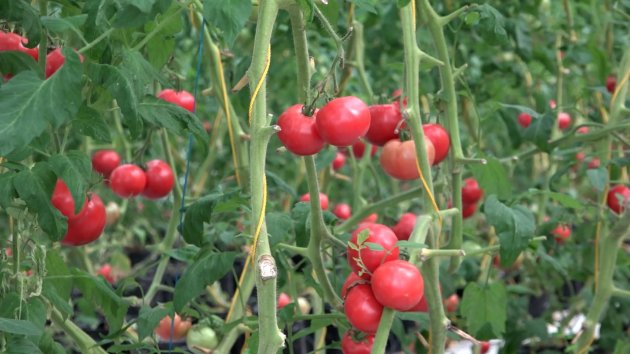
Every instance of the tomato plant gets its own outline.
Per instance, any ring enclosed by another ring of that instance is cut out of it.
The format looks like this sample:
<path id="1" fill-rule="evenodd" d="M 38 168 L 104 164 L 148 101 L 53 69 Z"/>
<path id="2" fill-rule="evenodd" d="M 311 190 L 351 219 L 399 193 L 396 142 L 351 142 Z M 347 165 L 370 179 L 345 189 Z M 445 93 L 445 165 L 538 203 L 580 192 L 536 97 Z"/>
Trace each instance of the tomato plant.
<path id="1" fill-rule="evenodd" d="M 364 278 L 369 278 L 374 271 L 383 263 L 398 259 L 399 255 L 399 248 L 395 246 L 397 240 L 396 236 L 391 229 L 384 225 L 371 223 L 363 223 L 353 232 L 348 244 L 347 257 L 348 262 L 352 270 Z M 374 250 L 369 247 L 368 243 L 379 244 L 379 249 Z"/>
<path id="2" fill-rule="evenodd" d="M 420 177 L 418 170 L 415 144 L 413 140 L 409 140 L 402 142 L 398 140 L 390 140 L 383 148 L 380 158 L 380 162 L 383 169 L 387 174 L 395 178 L 403 180 L 409 180 L 416 179 Z M 435 150 L 430 140 L 425 140 L 425 145 L 427 152 L 429 163 L 433 164 L 435 157 Z"/>
<path id="3" fill-rule="evenodd" d="M 174 317 L 170 316 L 166 316 L 160 320 L 158 325 L 155 329 L 156 335 L 163 341 L 167 341 L 171 340 L 176 341 L 181 341 L 185 339 L 189 330 L 191 329 L 192 324 L 189 320 L 185 320 L 181 318 L 179 314 L 175 314 Z"/>
<path id="4" fill-rule="evenodd" d="M 147 174 L 139 167 L 132 164 L 123 164 L 113 170 L 110 176 L 110 186 L 113 192 L 122 198 L 126 198 L 139 195 L 144 191 L 147 184 Z"/>
<path id="5" fill-rule="evenodd" d="M 161 160 L 150 160 L 146 165 L 145 176 L 146 174 L 146 182 L 143 190 L 142 191 L 142 195 L 150 199 L 158 199 L 164 197 L 170 193 L 173 188 L 175 181 L 174 174 L 170 166 L 165 162 Z"/>
<path id="6" fill-rule="evenodd" d="M 405 311 L 411 309 L 419 303 L 424 294 L 424 284 L 422 276 L 416 266 L 406 261 L 400 260 L 395 260 L 385 263 L 378 267 L 374 272 L 371 278 L 371 286 L 375 297 L 383 306 L 391 308 L 398 311 Z"/>
<path id="7" fill-rule="evenodd" d="M 322 138 L 329 144 L 341 147 L 352 145 L 362 136 L 367 132 L 370 126 L 370 112 L 368 106 L 358 98 L 353 96 L 347 96 L 334 99 L 329 102 L 321 109 L 317 115 L 316 124 L 317 130 Z"/>
<path id="8" fill-rule="evenodd" d="M 378 327 L 383 311 L 383 307 L 375 297 L 369 285 L 364 284 L 360 284 L 349 289 L 344 302 L 345 315 L 352 326 L 361 331 L 367 333 L 375 333 Z"/>
<path id="9" fill-rule="evenodd" d="M 373 345 L 374 339 L 374 335 L 368 335 L 361 339 L 355 340 L 350 332 L 346 332 L 343 336 L 341 342 L 341 349 L 344 354 L 370 354 Z"/>
<path id="10" fill-rule="evenodd" d="M 277 123 L 281 130 L 278 134 L 279 139 L 288 150 L 297 155 L 311 155 L 315 154 L 321 150 L 325 143 L 319 134 L 315 123 L 317 112 L 313 113 L 313 117 L 307 117 L 302 113 L 303 105 L 293 105 L 283 112 L 278 119 Z"/>

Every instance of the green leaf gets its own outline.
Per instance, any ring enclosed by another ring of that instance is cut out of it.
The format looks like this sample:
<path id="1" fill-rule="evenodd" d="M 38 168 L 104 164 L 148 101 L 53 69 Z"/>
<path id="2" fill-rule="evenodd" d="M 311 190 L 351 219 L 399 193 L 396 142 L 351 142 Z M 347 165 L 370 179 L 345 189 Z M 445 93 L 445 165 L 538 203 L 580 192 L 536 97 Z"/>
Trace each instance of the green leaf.
<path id="1" fill-rule="evenodd" d="M 461 310 L 462 314 L 465 319 L 470 334 L 479 339 L 499 338 L 505 332 L 507 301 L 507 293 L 505 287 L 502 283 L 497 282 L 486 286 L 483 286 L 476 283 L 469 283 L 464 290 Z"/>
<path id="2" fill-rule="evenodd" d="M 102 118 L 99 112 L 85 105 L 82 105 L 76 117 L 71 123 L 73 132 L 93 138 L 96 142 L 103 143 L 109 143 L 113 141 L 110 133 L 110 128 Z"/>
<path id="3" fill-rule="evenodd" d="M 32 297 L 27 300 L 26 305 L 26 318 L 28 321 L 39 329 L 40 333 L 43 333 L 45 328 L 47 317 L 47 307 L 41 299 L 40 297 Z M 35 335 L 34 333 L 29 335 Z"/>
<path id="4" fill-rule="evenodd" d="M 34 71 L 23 72 L 12 78 L 7 84 L 0 87 L 0 142 L 0 155 L 6 155 L 18 148 L 27 145 L 51 125 L 55 128 L 74 117 L 81 105 L 81 66 L 78 55 L 72 50 L 64 49 L 65 64 L 51 77 L 43 82 Z"/>
<path id="5" fill-rule="evenodd" d="M 0 51 L 0 73 L 5 74 L 10 74 L 15 75 L 22 71 L 29 70 L 35 71 L 39 70 L 37 63 L 31 56 L 21 52 L 17 51 Z"/>
<path id="6" fill-rule="evenodd" d="M 406 240 L 400 240 L 396 242 L 396 244 L 397 246 L 403 248 L 416 249 L 420 249 L 427 248 L 427 245 Z"/>
<path id="7" fill-rule="evenodd" d="M 43 333 L 42 329 L 41 329 L 29 321 L 25 320 L 12 319 L 6 318 L 0 318 L 0 332 L 4 332 L 9 333 L 21 335 L 35 335 L 37 336 Z"/>
<path id="8" fill-rule="evenodd" d="M 233 252 L 229 252 L 215 253 L 210 247 L 201 250 L 198 256 L 193 263 L 188 266 L 175 286 L 174 307 L 176 312 L 180 312 L 187 303 L 202 293 L 207 285 L 209 285 L 220 279 L 231 270 L 237 253 Z"/>
<path id="9" fill-rule="evenodd" d="M 40 42 L 42 35 L 42 27 L 40 21 L 39 14 L 33 6 L 31 6 L 30 2 L 25 0 L 12 0 L 10 1 L 0 1 L 0 14 L 2 14 L 2 18 L 8 20 L 18 22 L 27 35 L 29 41 L 26 46 L 33 49 Z"/>
<path id="10" fill-rule="evenodd" d="M 318 6 L 324 16 L 333 27 L 334 29 L 338 23 L 340 12 L 340 7 L 339 0 L 328 0 L 327 4 L 321 4 L 315 3 L 315 6 Z"/>
<path id="11" fill-rule="evenodd" d="M 78 151 L 69 151 L 62 155 L 55 155 L 48 159 L 48 163 L 57 176 L 64 181 L 71 193 L 75 203 L 75 213 L 78 214 L 84 204 L 86 197 L 86 191 L 89 185 L 92 171 L 92 167 L 90 158 L 82 152 Z"/>
<path id="12" fill-rule="evenodd" d="M 534 143 L 538 147 L 543 151 L 548 152 L 550 151 L 549 143 L 554 125 L 556 120 L 554 118 L 552 112 L 546 112 L 537 119 L 533 119 L 529 127 L 527 127 L 524 133 L 523 138 Z"/>
<path id="13" fill-rule="evenodd" d="M 202 146 L 207 146 L 207 142 L 209 138 L 202 124 L 196 116 L 188 111 L 174 104 L 156 98 L 152 96 L 145 96 L 144 100 L 139 107 L 139 112 L 142 119 L 159 127 L 163 127 L 172 133 L 180 136 L 185 135 L 185 132 L 192 132 L 200 142 L 203 142 Z"/>
<path id="14" fill-rule="evenodd" d="M 269 170 L 268 169 L 265 173 L 268 178 L 275 184 L 276 184 L 279 189 L 285 192 L 290 195 L 292 199 L 296 199 L 299 197 L 298 196 L 294 189 L 286 182 L 285 182 L 283 178 Z"/>
<path id="15" fill-rule="evenodd" d="M 336 158 L 337 149 L 325 149 L 316 155 L 315 159 L 316 167 L 318 171 L 330 166 L 331 166 L 332 161 Z"/>
<path id="16" fill-rule="evenodd" d="M 39 349 L 44 353 L 49 354 L 66 354 L 66 351 L 62 345 L 54 341 L 51 334 L 47 333 L 44 333 L 40 340 L 38 344 Z"/>
<path id="17" fill-rule="evenodd" d="M 210 0 L 203 0 L 204 18 L 220 30 L 227 45 L 231 47 L 238 34 L 243 28 L 251 12 L 252 5 L 250 0 L 226 0 L 222 1 Z"/>
<path id="18" fill-rule="evenodd" d="M 374 14 L 378 14 L 376 7 L 377 0 L 352 0 L 352 1 L 355 5 L 357 9 L 362 9 L 369 12 Z M 409 0 L 405 0 L 405 2 L 409 2 Z"/>
<path id="19" fill-rule="evenodd" d="M 150 336 L 159 323 L 161 319 L 172 313 L 172 309 L 161 307 L 152 308 L 146 305 L 141 307 L 139 313 L 137 321 L 138 333 L 138 340 L 142 341 L 146 337 Z"/>
<path id="20" fill-rule="evenodd" d="M 479 21 L 475 27 L 480 29 L 481 32 L 484 39 L 491 44 L 497 44 L 506 43 L 508 40 L 507 32 L 505 28 L 505 18 L 501 13 L 489 4 L 485 4 L 475 7 L 473 11 L 479 14 Z"/>
<path id="21" fill-rule="evenodd" d="M 310 204 L 305 202 L 296 203 L 291 212 L 291 218 L 293 221 L 293 226 L 295 233 L 296 245 L 300 247 L 306 247 L 309 242 L 310 236 L 310 225 L 309 221 L 310 217 Z"/>
<path id="22" fill-rule="evenodd" d="M 501 266 L 506 267 L 511 265 L 522 251 L 527 248 L 529 241 L 534 235 L 536 227 L 534 217 L 531 211 L 521 206 L 517 206 L 513 208 L 507 206 L 502 203 L 492 194 L 486 201 L 484 205 L 484 212 L 489 223 L 495 227 L 495 231 L 499 237 L 501 246 L 500 250 Z"/>
<path id="23" fill-rule="evenodd" d="M 545 195 L 559 203 L 564 207 L 579 210 L 583 209 L 584 205 L 579 201 L 571 196 L 567 194 L 535 189 L 530 189 L 526 195 L 530 196 L 541 195 Z"/>
<path id="24" fill-rule="evenodd" d="M 499 198 L 504 200 L 512 198 L 512 182 L 509 178 L 506 170 L 503 164 L 497 159 L 493 157 L 486 157 L 487 163 L 485 164 L 471 164 L 470 168 L 475 178 L 478 182 L 486 195 L 496 194 Z"/>
<path id="25" fill-rule="evenodd" d="M 6 209 L 10 206 L 13 199 L 18 197 L 17 192 L 13 185 L 13 180 L 17 174 L 13 172 L 6 172 L 0 175 L 0 207 Z"/>
<path id="26" fill-rule="evenodd" d="M 173 0 L 117 0 L 118 10 L 113 21 L 113 27 L 126 28 L 139 27 L 152 20 L 160 13 L 166 11 Z"/>
<path id="27" fill-rule="evenodd" d="M 42 353 L 36 345 L 27 337 L 20 335 L 8 335 L 6 346 L 7 350 L 4 354 L 40 354 Z"/>
<path id="28" fill-rule="evenodd" d="M 82 31 L 79 28 L 86 22 L 88 15 L 86 14 L 82 14 L 80 15 L 61 18 L 60 17 L 42 16 L 41 19 L 42 24 L 50 31 L 54 32 L 58 34 L 62 34 L 68 32 L 74 33 L 78 36 L 83 39 Z"/>
<path id="29" fill-rule="evenodd" d="M 24 170 L 18 173 L 13 180 L 13 184 L 20 198 L 25 201 L 27 206 L 32 213 L 37 214 L 38 223 L 52 241 L 58 241 L 65 235 L 67 227 L 67 222 L 65 218 L 52 204 L 50 200 L 57 178 L 56 176 L 46 163 L 36 163 L 31 170 Z"/>
<path id="30" fill-rule="evenodd" d="M 173 54 L 176 43 L 176 34 L 182 30 L 182 16 L 170 16 L 181 10 L 178 5 L 174 5 L 162 15 L 157 17 L 154 21 L 150 22 L 145 25 L 145 32 L 149 33 L 154 30 L 159 26 L 159 30 L 148 42 L 145 48 L 148 60 L 154 68 L 160 68 L 167 63 Z M 169 21 L 166 23 L 163 21 Z"/>
<path id="31" fill-rule="evenodd" d="M 73 311 L 68 301 L 73 287 L 73 282 L 68 268 L 66 263 L 60 255 L 58 250 L 51 250 L 46 251 L 46 268 L 47 274 L 43 281 L 43 287 L 42 294 L 66 317 L 70 315 Z"/>
<path id="32" fill-rule="evenodd" d="M 179 231 L 183 233 L 184 240 L 188 243 L 201 247 L 208 241 L 203 238 L 204 223 L 209 222 L 215 209 L 220 203 L 224 203 L 238 196 L 238 190 L 232 190 L 234 191 L 226 192 L 218 191 L 204 196 L 196 201 L 192 204 L 186 207 L 183 229 Z"/>
<path id="33" fill-rule="evenodd" d="M 586 173 L 589 181 L 592 186 L 599 192 L 603 192 L 608 182 L 608 171 L 604 168 L 600 167 L 595 169 L 588 169 Z"/>
<path id="34" fill-rule="evenodd" d="M 103 277 L 96 277 L 90 274 L 77 269 L 72 269 L 71 273 L 73 277 L 75 285 L 82 291 L 83 298 L 92 303 L 95 308 L 100 308 L 107 321 L 110 335 L 120 330 L 122 326 L 125 314 L 127 313 L 128 303 L 112 290 L 111 286 Z"/>
<path id="35" fill-rule="evenodd" d="M 266 214 L 265 220 L 266 218 L 267 231 L 271 244 L 274 245 L 280 242 L 287 240 L 292 233 L 293 227 L 293 223 L 290 217 L 287 213 L 279 212 L 274 212 Z"/>
<path id="36" fill-rule="evenodd" d="M 369 249 L 375 251 L 385 251 L 385 250 L 382 245 L 378 244 L 379 243 L 368 242 L 364 242 L 363 245 L 364 245 Z M 368 234 L 369 236 L 369 233 Z"/>

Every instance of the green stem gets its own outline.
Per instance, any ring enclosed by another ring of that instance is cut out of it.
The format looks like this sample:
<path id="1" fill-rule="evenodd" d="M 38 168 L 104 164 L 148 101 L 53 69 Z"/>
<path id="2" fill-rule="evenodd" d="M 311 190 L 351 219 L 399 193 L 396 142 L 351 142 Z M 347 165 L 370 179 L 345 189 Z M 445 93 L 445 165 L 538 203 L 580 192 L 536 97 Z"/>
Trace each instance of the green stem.
<path id="1" fill-rule="evenodd" d="M 354 50 L 354 57 L 356 62 L 355 66 L 359 75 L 361 85 L 365 91 L 368 96 L 368 104 L 373 102 L 374 95 L 365 70 L 365 63 L 364 58 L 365 50 L 364 37 L 363 26 L 360 22 L 354 21 L 353 26 L 354 35 L 353 35 L 355 47 Z"/>
<path id="2" fill-rule="evenodd" d="M 13 265 L 13 272 L 16 276 L 19 273 L 20 269 L 21 257 L 20 253 L 19 240 L 19 232 L 14 231 L 14 220 L 12 216 L 9 216 L 9 234 L 12 235 L 12 243 Z"/>
<path id="3" fill-rule="evenodd" d="M 383 311 L 375 337 L 373 346 L 372 347 L 371 354 L 384 354 L 386 349 L 387 341 L 393 322 L 396 313 L 393 309 L 385 307 Z"/>
<path id="4" fill-rule="evenodd" d="M 48 34 L 45 27 L 42 26 L 41 29 L 42 36 L 39 44 L 38 53 L 38 61 L 40 70 L 43 77 L 45 76 L 46 61 L 47 57 L 48 43 Z M 48 15 L 48 2 L 49 1 L 45 0 L 38 1 L 39 5 L 39 12 L 41 17 Z"/>
<path id="5" fill-rule="evenodd" d="M 82 330 L 73 322 L 69 319 L 64 320 L 61 314 L 57 309 L 53 308 L 51 312 L 51 320 L 54 324 L 62 329 L 64 333 L 73 339 L 78 346 L 82 353 L 91 354 L 106 354 L 106 351 L 101 348 L 89 335 Z"/>
<path id="6" fill-rule="evenodd" d="M 348 232 L 362 220 L 370 214 L 391 206 L 397 205 L 401 202 L 420 196 L 424 188 L 420 187 L 415 187 L 399 194 L 386 198 L 374 203 L 365 206 L 355 213 L 348 219 L 334 229 L 335 233 L 339 233 Z"/>
<path id="7" fill-rule="evenodd" d="M 175 17 L 180 15 L 180 11 L 184 8 L 180 7 L 173 11 L 175 12 L 170 14 L 155 26 L 150 33 L 147 34 L 138 44 L 134 46 L 132 50 L 139 50 L 145 46 L 154 36 L 161 32 L 162 29 L 168 25 L 170 21 L 174 19 Z"/>
<path id="8" fill-rule="evenodd" d="M 110 28 L 104 32 L 99 36 L 92 41 L 81 48 L 77 51 L 80 55 L 86 52 L 102 41 L 102 40 L 106 38 L 114 32 L 115 28 Z"/>
<path id="9" fill-rule="evenodd" d="M 429 259 L 433 257 L 462 257 L 466 255 L 465 251 L 461 250 L 451 249 L 429 249 L 425 248 L 421 250 L 420 255 L 421 260 L 425 260 Z"/>
<path id="10" fill-rule="evenodd" d="M 278 5 L 276 0 L 261 0 L 260 4 L 252 58 L 248 74 L 253 103 L 253 111 L 251 119 L 250 174 L 252 235 L 259 226 L 259 232 L 257 239 L 257 244 L 253 244 L 254 264 L 257 270 L 256 282 L 259 311 L 258 317 L 259 323 L 259 339 L 258 354 L 275 354 L 284 344 L 285 335 L 279 330 L 276 314 L 276 277 L 277 269 L 270 250 L 270 246 L 263 214 L 266 192 L 265 162 L 268 143 L 271 136 L 268 129 L 270 123 L 267 111 L 266 83 L 262 81 L 259 91 L 255 92 L 260 80 L 265 80 L 265 70 L 273 27 L 278 11 Z M 269 274 L 263 273 L 268 267 L 274 271 Z"/>
<path id="11" fill-rule="evenodd" d="M 475 256 L 481 254 L 492 253 L 499 250 L 500 249 L 500 245 L 498 244 L 496 245 L 495 245 L 467 252 L 466 251 L 465 257 L 470 257 Z M 548 238 L 545 236 L 539 236 L 531 239 L 529 242 L 531 244 L 542 241 L 546 240 Z"/>
<path id="12" fill-rule="evenodd" d="M 410 242 L 424 244 L 432 221 L 432 218 L 428 215 L 421 215 L 417 218 L 412 232 L 409 238 Z M 418 257 L 422 250 L 414 249 L 410 252 L 409 263 L 415 264 Z"/>
<path id="13" fill-rule="evenodd" d="M 132 163 L 132 154 L 131 147 L 129 143 L 125 137 L 125 133 L 122 124 L 119 108 L 117 104 L 116 100 L 113 101 L 112 113 L 114 120 L 114 124 L 118 133 L 118 138 L 119 138 L 123 148 L 125 158 L 127 163 Z"/>

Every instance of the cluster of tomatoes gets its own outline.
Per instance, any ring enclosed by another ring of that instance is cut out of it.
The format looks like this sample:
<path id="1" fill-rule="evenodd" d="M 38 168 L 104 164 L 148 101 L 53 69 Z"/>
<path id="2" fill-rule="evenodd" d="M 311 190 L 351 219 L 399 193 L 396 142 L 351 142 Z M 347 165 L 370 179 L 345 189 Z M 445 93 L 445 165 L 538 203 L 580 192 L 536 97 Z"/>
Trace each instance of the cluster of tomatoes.
<path id="1" fill-rule="evenodd" d="M 362 157 L 366 149 L 366 144 L 361 138 L 372 144 L 371 155 L 375 155 L 380 145 L 384 148 L 380 156 L 380 163 L 384 171 L 392 177 L 402 180 L 410 180 L 419 178 L 419 169 L 416 159 L 415 144 L 413 140 L 401 141 L 399 132 L 406 126 L 398 102 L 368 106 L 358 98 L 351 95 L 331 100 L 321 109 L 315 109 L 311 112 L 306 112 L 304 105 L 298 104 L 290 107 L 281 114 L 277 123 L 281 130 L 278 134 L 279 139 L 288 150 L 297 155 L 306 156 L 315 154 L 322 150 L 326 143 L 338 147 L 340 151 L 333 162 L 333 168 L 338 171 L 345 164 L 347 149 L 351 145 L 353 154 L 358 158 Z M 437 164 L 446 158 L 450 147 L 450 138 L 445 129 L 439 124 L 424 124 L 423 128 L 428 159 L 431 165 Z"/>
<path id="2" fill-rule="evenodd" d="M 12 32 L 0 32 L 0 51 L 18 51 L 26 54 L 32 57 L 35 61 L 39 61 L 39 54 L 38 47 L 32 48 L 28 48 L 24 45 L 28 44 L 28 39 Z M 61 48 L 57 48 L 46 55 L 45 77 L 48 78 L 54 74 L 64 63 L 65 59 L 61 52 Z M 6 72 L 4 76 L 5 80 L 9 80 L 14 74 Z M 80 54 L 80 60 L 83 61 L 84 57 Z"/>
<path id="3" fill-rule="evenodd" d="M 215 331 L 208 325 L 200 323 L 195 325 L 188 319 L 182 319 L 180 315 L 175 313 L 174 317 L 166 316 L 160 321 L 154 331 L 160 341 L 167 342 L 180 342 L 185 340 L 189 349 L 194 352 L 210 352 L 219 345 L 219 339 Z"/>

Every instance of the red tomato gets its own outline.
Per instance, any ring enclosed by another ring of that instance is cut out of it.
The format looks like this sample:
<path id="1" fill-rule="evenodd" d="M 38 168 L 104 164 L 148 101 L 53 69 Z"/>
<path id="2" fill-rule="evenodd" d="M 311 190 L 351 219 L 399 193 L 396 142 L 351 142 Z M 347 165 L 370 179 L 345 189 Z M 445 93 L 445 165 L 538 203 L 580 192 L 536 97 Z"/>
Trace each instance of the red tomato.
<path id="1" fill-rule="evenodd" d="M 462 200 L 464 204 L 470 204 L 477 203 L 483 196 L 483 190 L 479 186 L 477 180 L 471 177 L 464 180 L 464 185 L 461 190 L 462 194 Z"/>
<path id="2" fill-rule="evenodd" d="M 532 122 L 532 118 L 530 114 L 526 113 L 522 112 L 524 113 L 520 113 L 518 117 L 518 122 L 523 128 L 527 128 L 531 123 Z"/>
<path id="3" fill-rule="evenodd" d="M 581 152 L 577 152 L 575 156 L 577 161 L 582 162 L 585 158 L 586 157 L 585 153 Z"/>
<path id="4" fill-rule="evenodd" d="M 88 201 L 85 203 L 83 208 L 80 213 L 73 218 L 69 218 L 67 231 L 65 236 L 60 242 L 65 245 L 80 246 L 94 241 L 100 237 L 105 227 L 106 217 L 105 207 L 98 195 L 92 194 Z"/>
<path id="5" fill-rule="evenodd" d="M 317 116 L 316 123 L 317 129 L 320 135 L 324 140 L 332 145 L 341 147 L 351 145 L 355 142 L 368 131 L 370 124 L 370 113 L 366 104 L 355 96 L 347 96 L 334 99 L 327 103 L 319 112 Z"/>
<path id="6" fill-rule="evenodd" d="M 191 328 L 192 324 L 190 320 L 182 320 L 178 314 L 175 314 L 174 320 L 169 316 L 164 317 L 159 323 L 155 330 L 156 335 L 163 341 L 180 341 L 184 340 L 189 329 Z"/>
<path id="7" fill-rule="evenodd" d="M 480 353 L 483 354 L 487 353 L 489 350 L 491 346 L 491 344 L 487 341 L 483 341 L 481 342 L 480 343 Z"/>
<path id="8" fill-rule="evenodd" d="M 365 223 L 359 226 L 353 233 L 349 241 L 347 252 L 347 259 L 350 266 L 355 272 L 365 279 L 369 278 L 374 271 L 383 263 L 398 259 L 399 255 L 399 248 L 395 245 L 398 239 L 391 229 L 381 224 Z M 368 230 L 369 234 L 365 242 L 379 244 L 383 250 L 371 250 L 367 245 L 363 244 L 359 250 L 358 235 L 364 230 Z M 369 273 L 361 273 L 363 269 L 357 261 L 358 259 L 362 260 L 364 266 Z"/>
<path id="9" fill-rule="evenodd" d="M 169 194 L 173 188 L 175 181 L 174 173 L 169 165 L 165 162 L 161 160 L 152 160 L 147 163 L 147 168 L 145 172 L 146 176 L 146 183 L 142 193 L 142 195 L 150 199 L 159 199 Z"/>
<path id="10" fill-rule="evenodd" d="M 390 140 L 399 138 L 399 135 L 396 129 L 403 128 L 399 126 L 403 119 L 397 103 L 393 104 L 372 105 L 369 108 L 371 119 L 369 129 L 365 135 L 367 140 L 374 145 L 382 146 Z"/>
<path id="11" fill-rule="evenodd" d="M 402 90 L 399 88 L 397 89 L 395 89 L 392 93 L 392 98 L 396 101 L 392 102 L 392 103 L 396 105 L 399 105 L 399 101 L 402 94 Z M 403 97 L 402 102 L 403 107 L 406 107 L 408 102 L 407 97 Z"/>
<path id="12" fill-rule="evenodd" d="M 345 165 L 346 157 L 342 152 L 337 152 L 335 157 L 332 163 L 332 166 L 335 171 L 337 171 L 339 170 Z"/>
<path id="13" fill-rule="evenodd" d="M 65 183 L 61 179 L 57 179 L 55 187 L 51 198 L 51 202 L 61 213 L 69 219 L 73 219 L 76 218 L 75 209 L 75 204 L 72 196 L 70 191 Z"/>
<path id="14" fill-rule="evenodd" d="M 606 80 L 606 88 L 609 93 L 614 93 L 616 86 L 616 79 L 615 75 L 609 75 Z"/>
<path id="15" fill-rule="evenodd" d="M 341 297 L 343 300 L 346 296 L 349 288 L 351 288 L 359 284 L 365 284 L 366 281 L 360 277 L 354 272 L 351 272 L 343 283 L 341 291 Z"/>
<path id="16" fill-rule="evenodd" d="M 435 161 L 430 164 L 437 164 L 444 160 L 447 157 L 450 146 L 450 138 L 447 131 L 442 126 L 438 124 L 424 124 L 423 127 L 424 133 L 426 138 L 430 140 L 434 147 L 435 151 Z"/>
<path id="17" fill-rule="evenodd" d="M 444 302 L 447 312 L 454 312 L 457 310 L 459 303 L 459 297 L 456 293 L 449 296 L 446 300 L 445 298 Z"/>
<path id="18" fill-rule="evenodd" d="M 344 220 L 348 219 L 351 215 L 352 208 L 347 204 L 345 203 L 340 203 L 335 206 L 333 210 L 333 214 L 337 216 L 340 219 Z"/>
<path id="19" fill-rule="evenodd" d="M 554 236 L 557 243 L 563 243 L 569 239 L 571 234 L 571 228 L 567 225 L 559 225 L 551 232 Z"/>
<path id="20" fill-rule="evenodd" d="M 32 57 L 38 62 L 38 48 L 28 48 L 23 45 L 28 44 L 28 39 L 21 36 L 15 33 L 7 32 L 9 33 L 1 32 L 0 30 L 0 51 L 19 51 L 24 53 Z"/>
<path id="21" fill-rule="evenodd" d="M 577 131 L 578 134 L 585 134 L 589 132 L 589 128 L 586 126 L 585 126 L 578 128 Z"/>
<path id="22" fill-rule="evenodd" d="M 408 310 L 405 312 L 428 312 L 428 304 L 426 298 L 427 297 L 423 295 L 421 299 L 418 303 Z"/>
<path id="23" fill-rule="evenodd" d="M 549 107 L 552 109 L 556 109 L 557 105 L 556 101 L 554 99 L 550 99 L 549 102 Z"/>
<path id="24" fill-rule="evenodd" d="M 282 291 L 279 295 L 277 303 L 277 308 L 279 309 L 283 308 L 292 302 L 292 301 L 291 297 L 287 294 L 283 292 Z"/>
<path id="25" fill-rule="evenodd" d="M 138 195 L 142 193 L 147 183 L 147 177 L 144 171 L 138 166 L 131 164 L 123 164 L 113 170 L 110 176 L 110 186 L 113 192 L 122 198 L 126 198 Z"/>
<path id="26" fill-rule="evenodd" d="M 304 156 L 312 155 L 318 153 L 324 147 L 325 143 L 317 130 L 316 124 L 317 110 L 311 118 L 302 113 L 303 105 L 297 104 L 290 107 L 283 112 L 278 119 L 277 124 L 282 130 L 278 133 L 278 137 L 282 143 L 288 150 L 297 155 Z"/>
<path id="27" fill-rule="evenodd" d="M 172 89 L 164 89 L 158 93 L 157 97 L 166 101 L 174 104 L 179 106 L 184 109 L 193 112 L 195 108 L 195 99 L 193 95 L 189 92 L 184 90 L 178 92 Z"/>
<path id="28" fill-rule="evenodd" d="M 111 172 L 117 167 L 118 167 L 121 161 L 120 155 L 114 150 L 100 150 L 95 153 L 92 157 L 92 168 L 98 172 L 106 178 L 110 176 Z"/>
<path id="29" fill-rule="evenodd" d="M 344 302 L 344 311 L 347 318 L 351 325 L 361 331 L 370 334 L 376 332 L 383 312 L 383 307 L 375 298 L 370 286 L 366 284 L 360 284 L 350 289 L 348 292 Z"/>
<path id="30" fill-rule="evenodd" d="M 355 158 L 359 159 L 363 157 L 366 148 L 366 144 L 361 140 L 357 140 L 352 146 L 352 150 L 355 157 Z M 375 156 L 376 152 L 378 151 L 378 147 L 375 145 L 371 145 L 371 150 L 370 155 L 371 157 Z"/>
<path id="31" fill-rule="evenodd" d="M 569 114 L 565 112 L 559 112 L 557 117 L 558 123 L 558 127 L 562 130 L 567 129 L 571 124 L 571 118 Z"/>
<path id="32" fill-rule="evenodd" d="M 341 347 L 343 354 L 370 354 L 371 352 L 374 340 L 374 335 L 367 335 L 363 340 L 357 341 L 354 340 L 351 335 L 350 332 L 346 332 L 343 337 L 341 343 Z"/>
<path id="33" fill-rule="evenodd" d="M 376 213 L 372 213 L 363 219 L 360 223 L 375 223 L 378 219 L 378 214 Z"/>
<path id="34" fill-rule="evenodd" d="M 110 264 L 104 264 L 98 269 L 97 274 L 103 276 L 107 282 L 111 283 L 109 284 L 114 284 L 115 280 L 111 273 L 112 272 L 112 268 Z"/>
<path id="35" fill-rule="evenodd" d="M 610 189 L 607 195 L 607 203 L 610 209 L 619 215 L 624 210 L 623 206 L 630 202 L 630 188 L 623 185 L 616 185 Z"/>
<path id="36" fill-rule="evenodd" d="M 389 176 L 402 180 L 411 180 L 419 178 L 416 162 L 416 154 L 414 141 L 410 140 L 402 142 L 398 140 L 391 140 L 386 143 L 380 156 L 380 162 L 383 169 Z M 430 165 L 433 164 L 435 157 L 435 150 L 433 145 L 430 140 L 425 138 L 425 144 Z"/>
<path id="37" fill-rule="evenodd" d="M 596 169 L 600 167 L 600 160 L 597 158 L 592 158 L 588 165 L 588 169 Z"/>
<path id="38" fill-rule="evenodd" d="M 320 202 L 320 206 L 322 210 L 327 210 L 329 205 L 329 200 L 327 195 L 322 193 L 319 193 Z M 302 195 L 300 199 L 301 202 L 309 202 L 310 200 L 310 195 L 311 194 L 307 193 L 303 195 Z"/>
<path id="39" fill-rule="evenodd" d="M 397 224 L 391 228 L 399 240 L 408 240 L 412 232 L 415 225 L 416 219 L 416 215 L 412 213 L 404 213 L 400 218 Z"/>
<path id="40" fill-rule="evenodd" d="M 405 311 L 410 309 L 419 303 L 423 296 L 424 292 L 424 284 L 422 276 L 417 267 L 408 261 L 400 260 L 394 260 L 385 263 L 378 267 L 374 272 L 371 279 L 371 286 L 375 297 L 383 306 L 391 308 L 398 311 Z"/>
<path id="41" fill-rule="evenodd" d="M 477 205 L 476 203 L 467 204 L 465 203 L 463 204 L 462 215 L 464 219 L 468 218 L 473 215 L 476 211 Z"/>
<path id="42" fill-rule="evenodd" d="M 61 48 L 57 48 L 49 53 L 46 58 L 45 77 L 48 78 L 54 74 L 57 70 L 63 66 L 65 59 L 61 51 Z M 80 61 L 83 62 L 84 58 L 83 55 L 79 54 Z"/>

